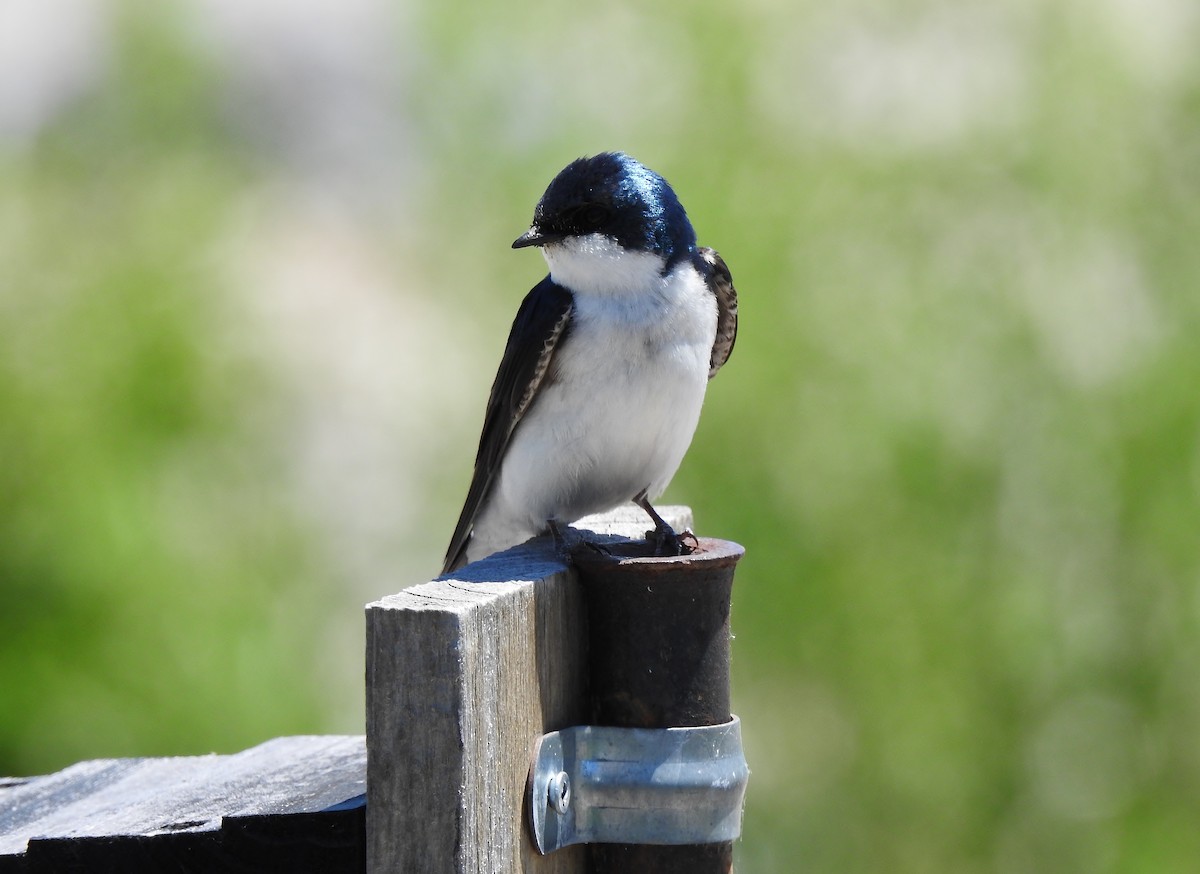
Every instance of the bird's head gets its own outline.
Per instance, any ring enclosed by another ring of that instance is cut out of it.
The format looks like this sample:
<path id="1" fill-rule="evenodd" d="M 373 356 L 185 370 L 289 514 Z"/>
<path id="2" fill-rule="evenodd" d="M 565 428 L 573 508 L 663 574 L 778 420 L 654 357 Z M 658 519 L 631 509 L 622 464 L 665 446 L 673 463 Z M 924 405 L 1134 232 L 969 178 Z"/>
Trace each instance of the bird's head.
<path id="1" fill-rule="evenodd" d="M 666 274 L 678 261 L 695 251 L 696 236 L 685 211 L 667 181 L 634 159 L 620 152 L 608 152 L 572 162 L 554 178 L 536 206 L 531 228 L 514 242 L 512 247 L 540 246 L 554 276 L 557 271 L 573 275 L 581 271 L 590 278 L 596 270 L 615 267 L 614 261 L 653 263 L 660 274 Z"/>

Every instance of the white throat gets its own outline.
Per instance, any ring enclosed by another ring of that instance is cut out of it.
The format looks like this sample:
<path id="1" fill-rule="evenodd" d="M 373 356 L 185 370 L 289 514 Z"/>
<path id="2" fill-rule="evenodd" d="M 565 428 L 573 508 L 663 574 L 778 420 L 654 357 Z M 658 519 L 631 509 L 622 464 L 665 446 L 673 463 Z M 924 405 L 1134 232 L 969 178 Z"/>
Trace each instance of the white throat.
<path id="1" fill-rule="evenodd" d="M 646 289 L 663 285 L 665 278 L 662 272 L 665 265 L 664 258 L 652 253 L 626 250 L 611 238 L 600 234 L 592 234 L 581 237 L 572 237 L 543 246 L 541 251 L 549 267 L 551 278 L 557 283 L 575 293 L 614 296 L 629 294 L 644 294 Z"/>

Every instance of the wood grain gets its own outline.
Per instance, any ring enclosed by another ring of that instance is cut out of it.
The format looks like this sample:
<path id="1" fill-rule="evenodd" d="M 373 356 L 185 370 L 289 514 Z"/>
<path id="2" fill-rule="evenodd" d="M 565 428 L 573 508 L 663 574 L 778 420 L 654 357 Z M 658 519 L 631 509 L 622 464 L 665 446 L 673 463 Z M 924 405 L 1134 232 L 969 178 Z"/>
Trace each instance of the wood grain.
<path id="1" fill-rule="evenodd" d="M 362 870 L 364 859 L 364 802 L 367 751 L 362 736 L 280 737 L 238 754 L 141 759 L 114 759 L 80 762 L 55 774 L 0 783 L 0 872 L 48 872 L 272 870 L 330 872 Z"/>
<path id="2" fill-rule="evenodd" d="M 543 857 L 533 849 L 523 820 L 524 794 L 534 741 L 546 732 L 586 721 L 586 636 L 581 588 L 548 537 L 468 565 L 451 575 L 388 596 L 367 606 L 368 872 L 396 871 L 579 874 L 585 870 L 586 858 L 582 847 L 571 847 Z M 642 511 L 632 508 L 600 517 L 589 517 L 576 525 L 602 535 L 640 537 L 650 525 Z M 686 507 L 664 507 L 659 512 L 677 529 L 691 526 L 691 513 Z"/>

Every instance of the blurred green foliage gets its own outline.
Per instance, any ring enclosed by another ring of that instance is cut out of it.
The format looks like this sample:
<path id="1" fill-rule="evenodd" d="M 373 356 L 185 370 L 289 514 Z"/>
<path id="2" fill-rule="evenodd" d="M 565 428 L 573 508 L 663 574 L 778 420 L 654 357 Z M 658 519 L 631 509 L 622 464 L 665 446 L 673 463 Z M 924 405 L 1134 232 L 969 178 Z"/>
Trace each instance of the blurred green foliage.
<path id="1" fill-rule="evenodd" d="M 1200 856 L 1200 696 L 1200 295 L 1200 61 L 1192 50 L 1200 21 L 1187 2 L 1012 2 L 1001 4 L 704 5 L 484 8 L 426 4 L 395 13 L 386 111 L 403 121 L 397 178 L 327 195 L 359 247 L 373 254 L 414 333 L 388 350 L 408 383 L 433 383 L 400 432 L 428 472 L 370 515 L 409 558 L 401 573 L 433 572 L 465 486 L 481 409 L 512 311 L 543 268 L 508 249 L 549 177 L 576 155 L 622 147 L 671 179 L 705 243 L 723 252 L 742 296 L 741 334 L 733 360 L 714 382 L 694 446 L 667 498 L 693 505 L 703 531 L 746 544 L 735 600 L 735 704 L 744 721 L 753 776 L 738 867 L 744 872 L 1187 872 Z M 0 682 L 0 772 L 33 773 L 85 757 L 232 750 L 275 734 L 361 729 L 329 685 L 358 690 L 360 651 L 325 628 L 335 621 L 357 628 L 362 601 L 421 578 L 358 569 L 294 487 L 314 458 L 294 451 L 296 402 L 319 378 L 280 366 L 256 333 L 235 259 L 263 242 L 245 229 L 245 213 L 308 183 L 302 167 L 277 167 L 274 108 L 239 110 L 229 65 L 187 35 L 196 21 L 120 5 L 108 75 L 26 145 L 0 152 Z M 336 273 L 330 299 L 349 310 L 362 303 Z M 351 470 L 332 427 L 334 480 Z M 353 335 L 333 342 L 337 361 L 359 354 Z"/>
<path id="2" fill-rule="evenodd" d="M 33 149 L 0 162 L 0 253 L 0 550 L 0 690 L 0 772 L 37 773 L 86 757 L 196 752 L 245 744 L 248 739 L 314 729 L 325 723 L 315 694 L 298 680 L 312 672 L 316 602 L 333 600 L 309 577 L 301 532 L 271 486 L 278 476 L 272 448 L 254 431 L 256 374 L 250 362 L 229 350 L 228 307 L 207 250 L 227 217 L 240 172 L 205 111 L 212 98 L 193 63 L 156 43 L 164 33 L 128 26 L 111 82 L 41 136 Z M 284 589 L 299 605 L 284 615 L 271 615 Z"/>

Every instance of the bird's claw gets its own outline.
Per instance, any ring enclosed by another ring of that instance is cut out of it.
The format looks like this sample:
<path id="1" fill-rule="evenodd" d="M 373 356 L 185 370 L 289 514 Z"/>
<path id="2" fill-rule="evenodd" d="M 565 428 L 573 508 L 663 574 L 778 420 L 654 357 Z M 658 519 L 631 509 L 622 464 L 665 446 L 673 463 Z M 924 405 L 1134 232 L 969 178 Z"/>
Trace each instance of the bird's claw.
<path id="1" fill-rule="evenodd" d="M 698 538 L 689 530 L 677 533 L 669 527 L 648 530 L 645 535 L 645 540 L 654 546 L 654 555 L 660 557 L 673 557 L 693 554 L 699 547 Z"/>
<path id="2" fill-rule="evenodd" d="M 611 556 L 611 552 L 603 546 L 586 538 L 575 529 L 568 526 L 563 526 L 550 519 L 547 526 L 552 537 L 557 554 L 566 562 L 571 563 L 582 553 L 591 553 L 606 556 Z"/>

